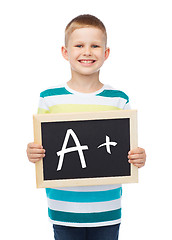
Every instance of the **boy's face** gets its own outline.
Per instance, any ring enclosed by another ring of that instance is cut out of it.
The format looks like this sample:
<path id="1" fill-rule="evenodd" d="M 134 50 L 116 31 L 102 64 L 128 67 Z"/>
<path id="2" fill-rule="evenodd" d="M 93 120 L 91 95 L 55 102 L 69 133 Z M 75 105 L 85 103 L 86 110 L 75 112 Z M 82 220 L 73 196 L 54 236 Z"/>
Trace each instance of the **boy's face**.
<path id="1" fill-rule="evenodd" d="M 69 61 L 71 66 L 71 69 L 73 73 L 78 73 L 82 75 L 91 75 L 99 72 L 100 67 L 103 65 L 104 61 L 108 58 L 110 49 L 105 47 L 105 35 L 100 29 L 92 27 L 88 27 L 90 28 L 83 28 L 77 29 L 72 32 L 68 41 L 68 43 L 67 47 L 62 47 L 62 53 L 65 59 Z"/>

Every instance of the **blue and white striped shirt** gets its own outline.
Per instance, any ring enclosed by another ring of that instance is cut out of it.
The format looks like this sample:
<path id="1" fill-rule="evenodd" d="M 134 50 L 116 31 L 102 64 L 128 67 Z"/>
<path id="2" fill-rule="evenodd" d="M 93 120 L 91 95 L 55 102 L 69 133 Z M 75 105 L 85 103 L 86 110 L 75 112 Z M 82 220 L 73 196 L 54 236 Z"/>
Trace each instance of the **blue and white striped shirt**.
<path id="1" fill-rule="evenodd" d="M 93 227 L 113 225 L 121 222 L 121 205 L 122 187 L 119 183 L 115 185 L 92 186 L 72 187 L 68 187 L 55 189 L 47 188 L 46 191 L 48 202 L 48 212 L 50 221 L 54 224 L 77 227 Z M 43 91 L 40 95 L 40 100 L 38 113 L 54 113 L 77 112 L 100 111 L 119 110 L 130 109 L 129 104 L 129 98 L 124 92 L 116 90 L 105 84 L 100 90 L 93 93 L 83 93 L 77 92 L 69 88 L 67 84 L 62 84 L 62 85 Z"/>

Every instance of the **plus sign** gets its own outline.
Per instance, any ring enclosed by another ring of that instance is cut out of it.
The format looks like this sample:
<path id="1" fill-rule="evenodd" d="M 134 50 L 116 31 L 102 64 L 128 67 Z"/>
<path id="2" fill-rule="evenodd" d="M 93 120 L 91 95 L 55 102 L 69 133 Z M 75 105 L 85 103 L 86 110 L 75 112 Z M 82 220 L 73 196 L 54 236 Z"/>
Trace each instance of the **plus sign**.
<path id="1" fill-rule="evenodd" d="M 116 146 L 118 144 L 115 142 L 110 142 L 110 139 L 107 135 L 106 137 L 106 143 L 104 143 L 98 146 L 98 148 L 105 146 L 106 146 L 106 149 L 109 154 L 111 154 L 110 145 L 112 146 Z"/>

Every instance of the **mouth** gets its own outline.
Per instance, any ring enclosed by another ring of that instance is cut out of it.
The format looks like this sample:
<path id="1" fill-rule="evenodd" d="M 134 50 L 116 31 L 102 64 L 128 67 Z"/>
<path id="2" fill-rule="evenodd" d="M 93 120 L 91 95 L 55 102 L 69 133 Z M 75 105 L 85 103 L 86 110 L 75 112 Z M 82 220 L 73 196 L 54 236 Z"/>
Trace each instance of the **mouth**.
<path id="1" fill-rule="evenodd" d="M 85 64 L 88 65 L 92 64 L 96 62 L 96 60 L 88 59 L 80 59 L 82 60 L 78 60 L 81 64 Z"/>

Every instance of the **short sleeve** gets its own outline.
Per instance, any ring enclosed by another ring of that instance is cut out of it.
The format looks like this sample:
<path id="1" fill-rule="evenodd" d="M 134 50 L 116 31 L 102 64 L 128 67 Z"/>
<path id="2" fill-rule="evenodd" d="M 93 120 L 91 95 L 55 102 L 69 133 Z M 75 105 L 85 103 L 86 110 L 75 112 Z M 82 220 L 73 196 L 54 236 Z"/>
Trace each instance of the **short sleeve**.
<path id="1" fill-rule="evenodd" d="M 131 108 L 130 103 L 128 101 L 124 106 L 123 110 L 130 110 Z"/>
<path id="2" fill-rule="evenodd" d="M 40 96 L 39 102 L 38 109 L 37 113 L 40 114 L 50 113 L 49 108 L 46 103 L 45 98 L 41 97 Z"/>

